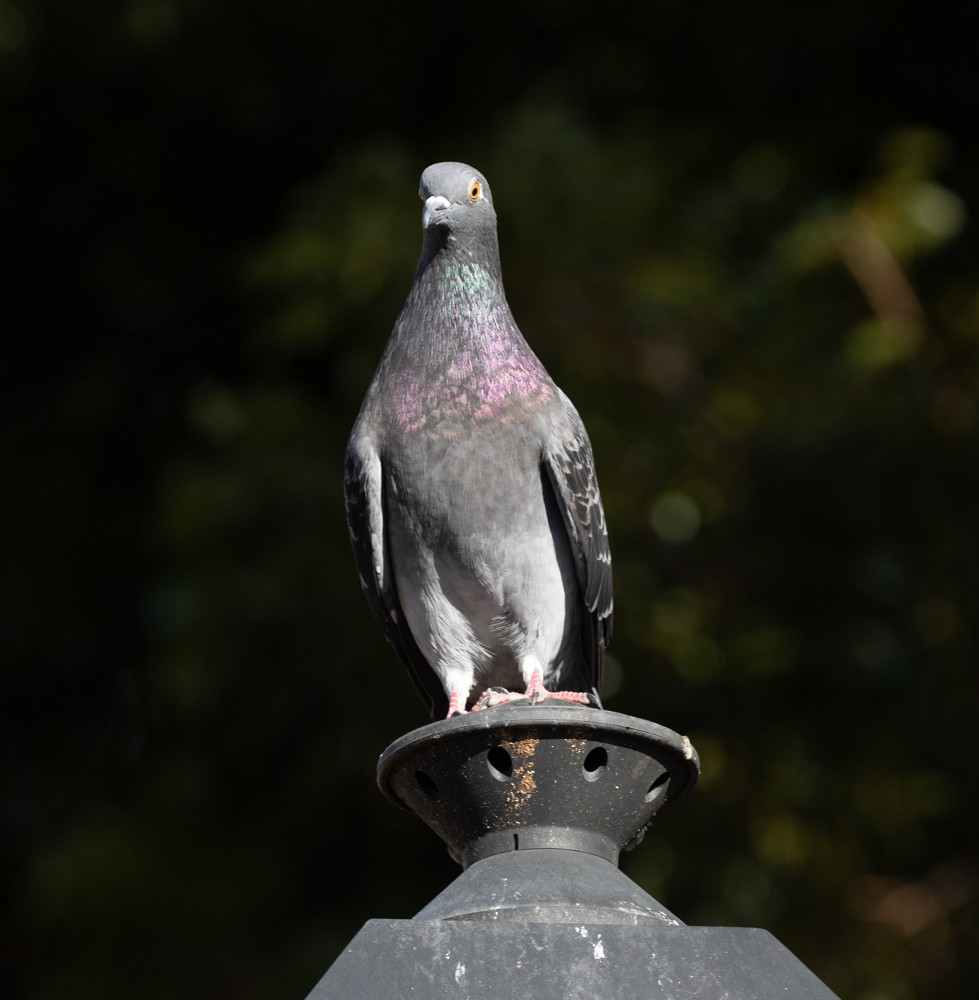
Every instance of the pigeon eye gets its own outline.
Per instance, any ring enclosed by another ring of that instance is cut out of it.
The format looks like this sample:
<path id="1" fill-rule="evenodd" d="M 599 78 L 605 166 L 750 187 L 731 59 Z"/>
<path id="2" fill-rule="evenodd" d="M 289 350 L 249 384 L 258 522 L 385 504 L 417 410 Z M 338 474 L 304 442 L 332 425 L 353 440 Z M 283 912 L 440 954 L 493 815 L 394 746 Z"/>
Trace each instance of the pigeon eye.
<path id="1" fill-rule="evenodd" d="M 482 192 L 481 183 L 475 179 L 469 184 L 468 195 L 470 201 L 474 202 L 480 198 Z"/>

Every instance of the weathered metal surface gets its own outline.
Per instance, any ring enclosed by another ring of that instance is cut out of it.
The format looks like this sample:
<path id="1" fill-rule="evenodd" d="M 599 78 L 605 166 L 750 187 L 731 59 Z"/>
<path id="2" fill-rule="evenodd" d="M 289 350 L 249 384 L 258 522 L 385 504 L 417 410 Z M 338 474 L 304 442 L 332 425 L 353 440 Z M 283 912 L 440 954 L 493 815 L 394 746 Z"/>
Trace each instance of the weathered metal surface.
<path id="1" fill-rule="evenodd" d="M 509 1000 L 516 997 L 532 1000 L 800 1000 L 838 1000 L 832 992 L 765 930 L 709 927 L 662 927 L 615 925 L 454 921 L 369 921 L 309 995 L 308 1000 L 345 1000 L 349 998 L 443 1000 Z"/>

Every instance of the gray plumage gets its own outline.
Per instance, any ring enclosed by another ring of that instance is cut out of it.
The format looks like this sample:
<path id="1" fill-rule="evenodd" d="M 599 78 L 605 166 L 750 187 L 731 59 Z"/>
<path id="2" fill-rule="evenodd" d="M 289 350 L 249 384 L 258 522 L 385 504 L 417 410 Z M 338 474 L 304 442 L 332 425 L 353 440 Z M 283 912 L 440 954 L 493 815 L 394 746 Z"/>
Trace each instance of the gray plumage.
<path id="1" fill-rule="evenodd" d="M 532 689 L 535 668 L 544 686 L 597 694 L 612 618 L 611 560 L 590 443 L 577 411 L 549 376 L 518 329 L 506 301 L 500 270 L 495 211 L 486 178 L 464 163 L 438 163 L 422 173 L 423 247 L 411 289 L 369 387 L 348 443 L 345 472 L 347 518 L 361 583 L 373 611 L 436 718 L 471 704 L 485 686 Z"/>

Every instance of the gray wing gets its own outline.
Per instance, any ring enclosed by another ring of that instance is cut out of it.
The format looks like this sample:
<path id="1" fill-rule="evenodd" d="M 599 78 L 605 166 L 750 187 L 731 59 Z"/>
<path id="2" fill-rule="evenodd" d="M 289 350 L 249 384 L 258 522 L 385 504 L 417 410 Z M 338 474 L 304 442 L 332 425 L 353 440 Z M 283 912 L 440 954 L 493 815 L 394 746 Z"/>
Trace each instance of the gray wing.
<path id="1" fill-rule="evenodd" d="M 611 636 L 613 605 L 611 559 L 604 514 L 600 498 L 591 445 L 580 417 L 568 398 L 559 390 L 563 410 L 546 443 L 543 460 L 557 497 L 576 559 L 578 578 L 585 608 L 585 655 L 597 689 L 600 685 L 604 650 Z"/>
<path id="2" fill-rule="evenodd" d="M 405 618 L 396 589 L 384 523 L 384 477 L 381 459 L 377 451 L 352 438 L 346 453 L 344 484 L 346 516 L 352 545 L 361 585 L 373 613 L 388 640 L 407 669 L 419 693 L 435 719 L 444 718 L 448 710 L 448 700 L 440 680 L 420 650 Z"/>

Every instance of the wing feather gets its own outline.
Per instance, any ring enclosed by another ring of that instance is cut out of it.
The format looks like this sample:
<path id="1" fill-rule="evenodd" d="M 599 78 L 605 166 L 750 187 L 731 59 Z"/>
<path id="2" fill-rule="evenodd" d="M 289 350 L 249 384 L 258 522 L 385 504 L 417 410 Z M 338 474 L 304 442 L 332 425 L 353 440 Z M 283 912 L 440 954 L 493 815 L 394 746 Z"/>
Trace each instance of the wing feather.
<path id="1" fill-rule="evenodd" d="M 380 456 L 374 448 L 366 445 L 354 434 L 348 447 L 345 462 L 344 488 L 346 513 L 352 546 L 361 584 L 370 607 L 385 635 L 406 667 L 418 691 L 435 719 L 444 718 L 448 710 L 448 700 L 440 680 L 419 648 L 404 615 L 391 568 L 384 519 L 384 473 Z"/>
<path id="2" fill-rule="evenodd" d="M 544 463 L 555 491 L 577 562 L 577 573 L 585 610 L 586 657 L 597 689 L 600 685 L 604 650 L 611 636 L 613 604 L 611 558 L 604 513 L 600 496 L 591 445 L 580 416 L 564 393 L 558 390 L 563 407 L 561 418 L 555 424 L 545 446 Z"/>

